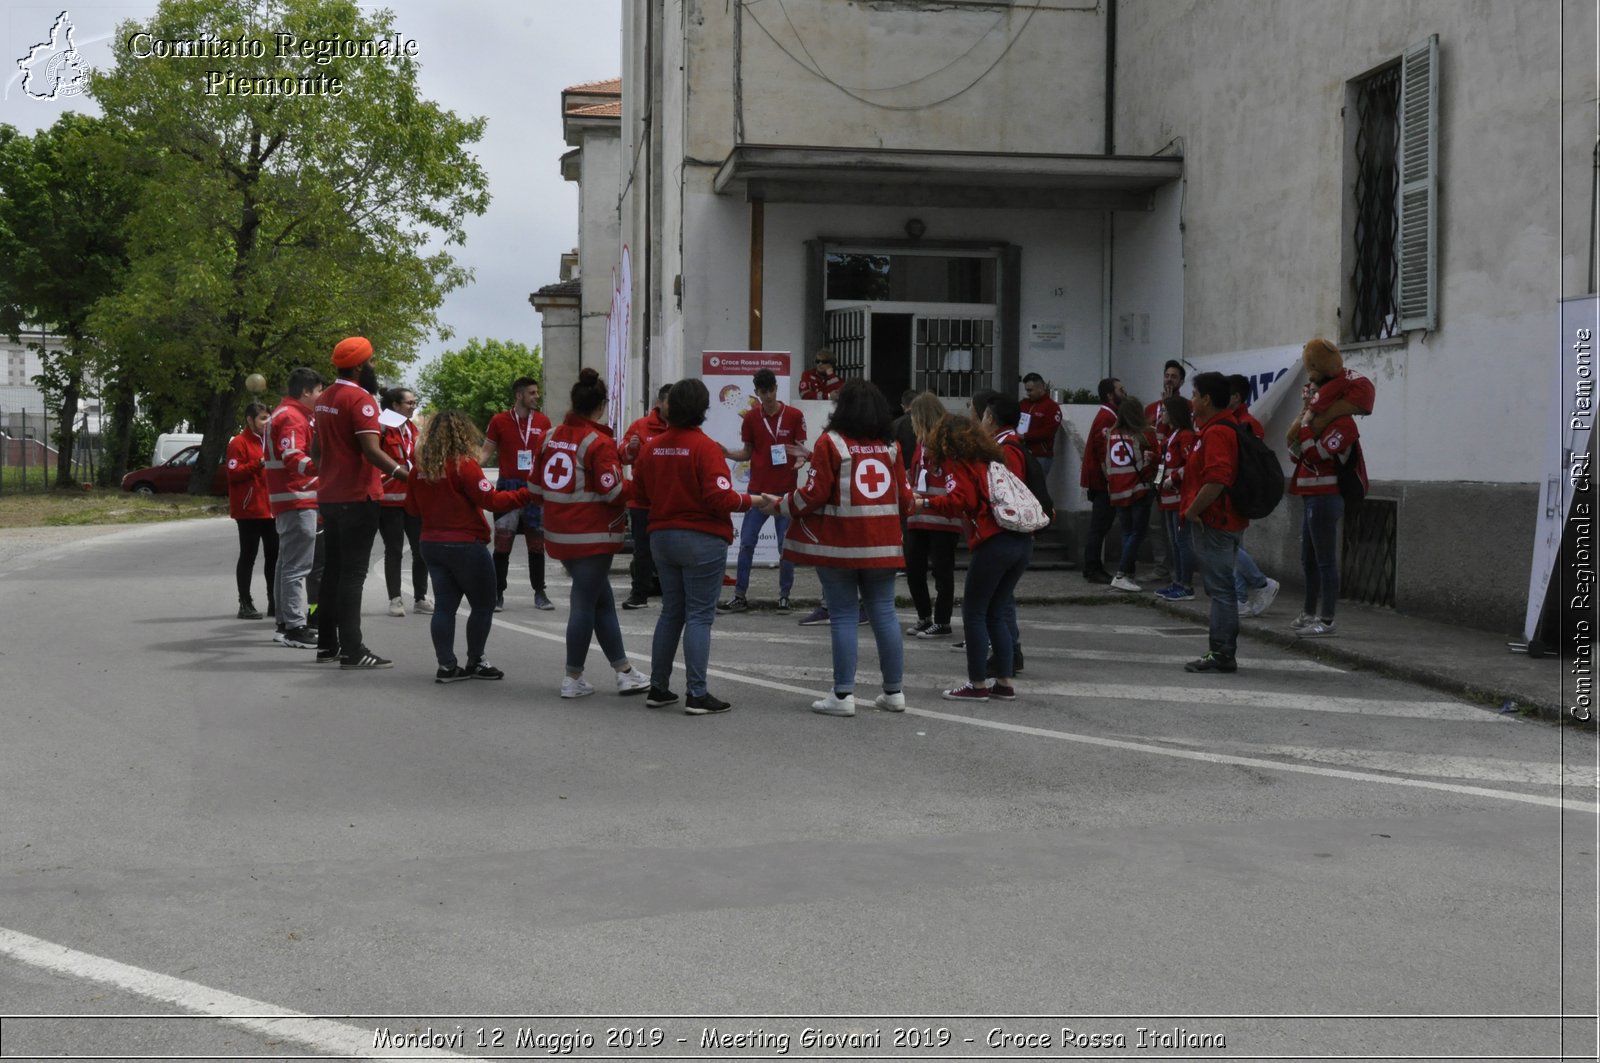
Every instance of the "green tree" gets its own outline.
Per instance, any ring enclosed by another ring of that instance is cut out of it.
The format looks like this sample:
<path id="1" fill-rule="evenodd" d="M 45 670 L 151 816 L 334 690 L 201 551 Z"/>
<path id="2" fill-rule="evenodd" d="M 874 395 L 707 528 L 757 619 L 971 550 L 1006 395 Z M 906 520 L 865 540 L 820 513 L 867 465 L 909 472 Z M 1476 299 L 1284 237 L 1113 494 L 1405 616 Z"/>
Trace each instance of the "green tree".
<path id="1" fill-rule="evenodd" d="M 56 486 L 76 486 L 71 464 L 80 401 L 101 349 L 89 321 L 96 302 L 119 288 L 128 262 L 122 230 L 135 202 L 137 179 L 109 160 L 114 129 L 103 120 L 67 113 L 50 128 L 28 137 L 9 126 L 0 126 L 0 329 L 16 342 L 27 326 L 43 326 L 63 338 L 58 349 L 40 349 L 43 371 L 36 381 L 58 413 Z"/>
<path id="2" fill-rule="evenodd" d="M 277 386 L 296 364 L 329 370 L 329 352 L 342 337 L 358 333 L 373 341 L 379 375 L 393 376 L 438 325 L 437 312 L 445 293 L 471 279 L 448 250 L 464 242 L 464 219 L 487 208 L 487 179 L 469 148 L 483 135 L 483 118 L 464 119 L 419 96 L 416 59 L 405 55 L 322 55 L 278 47 L 282 33 L 304 41 L 386 41 L 396 35 L 391 11 L 364 12 L 349 0 L 163 0 L 148 24 L 123 23 L 115 37 L 124 43 L 145 30 L 155 39 L 259 42 L 234 50 L 261 54 L 219 59 L 139 57 L 124 44 L 110 70 L 93 75 L 90 90 L 110 120 L 128 128 L 136 153 L 132 165 L 153 177 L 130 226 L 131 269 L 127 284 L 98 308 L 94 320 L 112 345 L 159 367 L 182 366 L 181 385 L 191 390 L 205 439 L 189 490 L 203 493 L 244 403 L 244 377 L 259 371 Z"/>
<path id="3" fill-rule="evenodd" d="M 437 361 L 421 370 L 417 389 L 419 398 L 429 411 L 455 409 L 464 412 L 483 430 L 494 413 L 509 409 L 511 384 L 522 376 L 542 381 L 542 360 L 540 347 L 529 348 L 517 342 L 492 339 L 482 341 L 472 337 L 460 351 L 446 351 Z"/>

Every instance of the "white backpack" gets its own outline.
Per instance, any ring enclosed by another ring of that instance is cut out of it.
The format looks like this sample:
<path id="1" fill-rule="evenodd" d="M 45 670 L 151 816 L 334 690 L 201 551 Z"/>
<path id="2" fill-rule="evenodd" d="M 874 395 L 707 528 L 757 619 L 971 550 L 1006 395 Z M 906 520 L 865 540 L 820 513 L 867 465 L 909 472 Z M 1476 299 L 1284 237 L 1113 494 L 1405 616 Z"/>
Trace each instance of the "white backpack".
<path id="1" fill-rule="evenodd" d="M 989 462 L 988 467 L 988 498 L 994 519 L 999 526 L 1008 530 L 1032 534 L 1049 526 L 1050 520 L 1043 508 L 1023 481 L 1010 471 L 1004 462 Z"/>

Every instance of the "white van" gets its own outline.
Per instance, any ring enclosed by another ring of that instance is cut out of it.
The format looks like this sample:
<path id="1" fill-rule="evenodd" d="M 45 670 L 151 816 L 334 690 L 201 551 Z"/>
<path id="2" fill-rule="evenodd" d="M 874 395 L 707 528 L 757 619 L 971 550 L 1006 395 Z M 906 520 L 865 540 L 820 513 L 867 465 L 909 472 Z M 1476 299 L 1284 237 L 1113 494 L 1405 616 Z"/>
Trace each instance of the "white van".
<path id="1" fill-rule="evenodd" d="M 163 433 L 158 436 L 151 462 L 151 466 L 160 465 L 186 447 L 198 445 L 202 442 L 203 435 L 199 433 Z"/>

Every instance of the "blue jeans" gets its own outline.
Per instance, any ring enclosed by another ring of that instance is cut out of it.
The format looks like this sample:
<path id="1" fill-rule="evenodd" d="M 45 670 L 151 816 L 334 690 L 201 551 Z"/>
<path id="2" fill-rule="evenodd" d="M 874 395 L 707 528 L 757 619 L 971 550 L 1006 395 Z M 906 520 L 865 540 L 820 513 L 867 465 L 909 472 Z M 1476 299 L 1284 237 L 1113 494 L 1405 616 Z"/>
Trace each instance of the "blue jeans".
<path id="1" fill-rule="evenodd" d="M 1339 543 L 1338 528 L 1344 509 L 1344 499 L 1340 494 L 1305 495 L 1302 528 L 1301 560 L 1305 584 L 1305 613 L 1326 620 L 1333 620 L 1339 589 Z"/>
<path id="2" fill-rule="evenodd" d="M 711 631 L 726 561 L 727 544 L 721 537 L 686 529 L 671 528 L 651 531 L 652 556 L 662 585 L 662 609 L 653 638 L 651 668 L 652 686 L 667 690 L 681 637 L 683 644 L 688 696 L 699 697 L 707 693 L 706 674 L 709 658 Z"/>
<path id="3" fill-rule="evenodd" d="M 569 617 L 566 634 L 567 646 L 566 669 L 570 676 L 582 675 L 591 637 L 597 638 L 606 660 L 619 670 L 629 663 L 623 643 L 610 577 L 614 554 L 607 553 L 566 560 L 562 563 L 572 580 Z"/>
<path id="4" fill-rule="evenodd" d="M 1013 673 L 1016 613 L 1014 590 L 1032 560 L 1033 536 L 1016 532 L 1002 531 L 984 542 L 971 552 L 963 593 L 963 627 L 969 681 L 976 686 L 986 685 L 988 652 L 992 643 L 996 660 L 996 678 L 1009 679 Z"/>
<path id="5" fill-rule="evenodd" d="M 422 550 L 434 588 L 435 606 L 429 625 L 438 664 L 443 668 L 455 667 L 458 663 L 453 647 L 457 611 L 463 596 L 470 603 L 470 611 L 466 626 L 468 662 L 475 663 L 483 659 L 492 622 L 496 595 L 494 563 L 488 545 L 481 543 L 423 541 Z"/>
<path id="6" fill-rule="evenodd" d="M 903 690 L 903 638 L 895 611 L 895 570 L 891 568 L 860 569 L 818 565 L 817 572 L 831 620 L 830 626 L 835 694 L 842 695 L 854 692 L 858 653 L 858 600 L 870 623 L 878 651 L 884 691 L 892 693 Z"/>
<path id="7" fill-rule="evenodd" d="M 768 519 L 768 515 L 756 509 L 752 509 L 744 514 L 739 537 L 740 547 L 738 556 L 734 594 L 738 596 L 745 596 L 748 587 L 751 569 L 760 531 Z M 791 561 L 781 558 L 779 570 L 779 595 L 784 598 L 790 595 L 794 581 L 795 567 Z M 787 517 L 772 515 L 778 547 L 781 556 L 790 521 Z"/>
<path id="8" fill-rule="evenodd" d="M 1239 547 L 1243 533 L 1220 530 L 1200 524 L 1195 526 L 1194 547 L 1199 572 L 1210 601 L 1209 630 L 1209 650 L 1218 656 L 1231 661 L 1236 656 L 1239 627 L 1239 617 L 1234 585 L 1234 576 L 1237 557 L 1243 555 Z"/>
<path id="9" fill-rule="evenodd" d="M 1117 571 L 1131 578 L 1134 574 L 1139 550 L 1148 530 L 1152 497 L 1147 493 L 1129 505 L 1116 508 L 1122 539 L 1121 554 Z"/>
<path id="10" fill-rule="evenodd" d="M 1174 584 L 1191 589 L 1196 566 L 1191 524 L 1183 521 L 1179 509 L 1163 511 L 1169 543 L 1173 546 L 1170 557 L 1171 573 Z"/>
<path id="11" fill-rule="evenodd" d="M 1241 607 L 1246 604 L 1249 591 L 1267 586 L 1268 580 L 1247 552 L 1242 548 L 1242 533 L 1241 544 L 1237 552 L 1233 581 L 1237 602 Z"/>

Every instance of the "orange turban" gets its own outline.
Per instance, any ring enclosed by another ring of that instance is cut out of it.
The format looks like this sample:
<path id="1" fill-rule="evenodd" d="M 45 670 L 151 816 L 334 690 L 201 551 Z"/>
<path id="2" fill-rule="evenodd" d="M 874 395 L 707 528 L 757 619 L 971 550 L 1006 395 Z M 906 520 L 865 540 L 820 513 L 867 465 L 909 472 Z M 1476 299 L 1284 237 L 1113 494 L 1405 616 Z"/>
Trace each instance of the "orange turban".
<path id="1" fill-rule="evenodd" d="M 340 341 L 333 349 L 332 358 L 333 365 L 337 368 L 350 368 L 361 365 L 372 357 L 373 351 L 371 343 L 365 337 L 355 336 Z"/>

